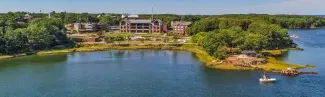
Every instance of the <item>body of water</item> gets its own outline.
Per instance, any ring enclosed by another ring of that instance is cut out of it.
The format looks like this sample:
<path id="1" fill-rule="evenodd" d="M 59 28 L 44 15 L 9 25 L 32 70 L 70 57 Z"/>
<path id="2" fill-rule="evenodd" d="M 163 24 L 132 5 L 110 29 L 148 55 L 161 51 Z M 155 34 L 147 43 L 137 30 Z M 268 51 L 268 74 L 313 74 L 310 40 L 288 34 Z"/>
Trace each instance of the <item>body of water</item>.
<path id="1" fill-rule="evenodd" d="M 325 29 L 317 29 L 313 30 L 289 30 L 290 34 L 294 34 L 300 38 L 293 40 L 306 51 L 291 51 L 283 59 L 290 63 L 303 64 L 311 64 L 317 66 L 316 69 L 311 69 L 311 71 L 316 71 L 321 74 L 315 75 L 304 75 L 296 77 L 286 77 L 270 74 L 279 80 L 275 83 L 269 84 L 261 84 L 258 80 L 261 76 L 262 72 L 248 71 L 227 71 L 211 69 L 207 68 L 193 56 L 190 52 L 180 51 L 154 50 L 116 50 L 97 52 L 84 52 L 58 55 L 42 56 L 30 56 L 0 61 L 0 96 L 3 97 L 262 97 L 294 97 L 307 96 L 311 97 L 324 96 L 325 86 L 325 38 Z"/>

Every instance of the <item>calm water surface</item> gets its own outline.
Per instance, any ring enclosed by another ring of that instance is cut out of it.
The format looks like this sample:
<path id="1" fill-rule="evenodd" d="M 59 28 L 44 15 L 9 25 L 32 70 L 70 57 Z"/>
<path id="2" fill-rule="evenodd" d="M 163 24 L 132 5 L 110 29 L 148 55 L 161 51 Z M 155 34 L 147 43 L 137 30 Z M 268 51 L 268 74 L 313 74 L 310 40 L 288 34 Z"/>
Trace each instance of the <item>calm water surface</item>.
<path id="1" fill-rule="evenodd" d="M 315 97 L 321 97 L 325 95 L 325 29 L 319 29 L 315 30 L 290 30 L 290 34 L 294 34 L 300 37 L 294 40 L 301 47 L 306 51 L 290 51 L 287 56 L 282 59 L 288 62 L 300 64 L 312 64 L 318 68 L 309 70 L 321 73 L 317 75 L 306 75 L 295 77 L 284 77 L 276 75 L 270 75 L 280 80 L 276 83 L 270 84 L 260 84 L 258 80 L 262 72 L 246 71 L 226 71 L 209 69 L 204 67 L 191 53 L 181 51 L 151 50 L 121 51 L 117 50 L 98 52 L 87 52 L 46 56 L 31 56 L 14 59 L 0 61 L 0 97 L 94 97 L 217 97 L 221 97 L 225 96 L 230 97 L 277 97 L 298 97 L 302 96 Z"/>

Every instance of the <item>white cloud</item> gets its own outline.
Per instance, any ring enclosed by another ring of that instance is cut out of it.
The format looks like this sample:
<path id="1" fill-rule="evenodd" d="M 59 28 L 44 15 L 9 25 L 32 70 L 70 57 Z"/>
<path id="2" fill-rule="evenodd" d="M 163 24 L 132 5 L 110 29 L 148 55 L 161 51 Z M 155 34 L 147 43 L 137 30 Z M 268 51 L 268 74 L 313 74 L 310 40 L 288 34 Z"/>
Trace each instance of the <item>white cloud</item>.
<path id="1" fill-rule="evenodd" d="M 240 12 L 243 13 L 259 13 L 278 14 L 325 14 L 324 12 L 325 10 L 325 0 L 286 0 L 288 1 L 284 1 L 276 3 L 269 3 L 253 6 L 248 6 L 243 8 L 239 8 L 241 9 Z"/>

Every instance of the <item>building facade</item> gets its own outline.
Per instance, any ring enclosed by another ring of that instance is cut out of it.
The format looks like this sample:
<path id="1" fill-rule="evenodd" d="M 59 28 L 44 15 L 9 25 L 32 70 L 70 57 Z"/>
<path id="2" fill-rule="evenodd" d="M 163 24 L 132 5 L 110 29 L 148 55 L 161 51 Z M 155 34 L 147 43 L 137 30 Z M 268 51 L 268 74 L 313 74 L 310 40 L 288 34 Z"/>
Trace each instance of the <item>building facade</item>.
<path id="1" fill-rule="evenodd" d="M 121 22 L 120 27 L 120 32 L 125 33 L 161 33 L 163 32 L 163 28 L 164 26 L 162 21 L 158 20 L 152 20 L 154 21 L 150 20 L 125 20 Z"/>
<path id="2" fill-rule="evenodd" d="M 172 24 L 171 25 L 173 29 L 173 33 L 178 34 L 185 34 L 186 30 L 186 28 L 190 26 L 192 23 L 193 22 L 185 21 L 174 21 L 170 23 Z"/>
<path id="3" fill-rule="evenodd" d="M 120 32 L 123 33 L 161 33 L 166 31 L 167 25 L 164 25 L 162 21 L 160 20 L 143 19 L 139 19 L 138 15 L 130 15 L 128 16 L 123 16 L 121 17 L 125 19 L 121 22 L 120 23 Z"/>
<path id="4" fill-rule="evenodd" d="M 105 24 L 101 23 L 73 23 L 75 24 L 70 24 L 65 27 L 68 29 L 67 27 L 73 25 L 73 30 L 77 31 L 78 32 L 96 32 L 104 30 L 107 30 L 107 26 Z M 72 30 L 71 27 L 70 29 Z"/>

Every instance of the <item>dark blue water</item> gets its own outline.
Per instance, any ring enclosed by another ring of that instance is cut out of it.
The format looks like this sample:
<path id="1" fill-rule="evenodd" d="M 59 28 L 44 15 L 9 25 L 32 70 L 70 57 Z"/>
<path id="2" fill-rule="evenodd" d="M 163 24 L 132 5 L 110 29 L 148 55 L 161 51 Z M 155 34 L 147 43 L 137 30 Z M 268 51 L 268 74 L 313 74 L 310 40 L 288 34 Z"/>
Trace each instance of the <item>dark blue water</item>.
<path id="1" fill-rule="evenodd" d="M 290 51 L 287 56 L 283 59 L 291 63 L 304 64 L 311 64 L 318 67 L 310 70 L 321 73 L 317 75 L 304 75 L 296 77 L 285 77 L 271 74 L 271 76 L 277 78 L 278 82 L 271 84 L 261 84 L 258 80 L 262 73 L 251 71 L 230 71 L 216 70 L 207 68 L 190 53 L 182 51 L 150 50 L 141 50 L 121 51 L 117 50 L 98 52 L 87 52 L 46 56 L 31 56 L 14 59 L 0 61 L 0 97 L 262 97 L 323 97 L 325 94 L 325 59 L 325 40 L 322 38 L 325 37 L 325 29 L 319 29 L 315 30 L 298 30 L 296 31 L 290 30 L 290 34 L 295 34 L 301 38 L 294 40 L 306 51 Z"/>

